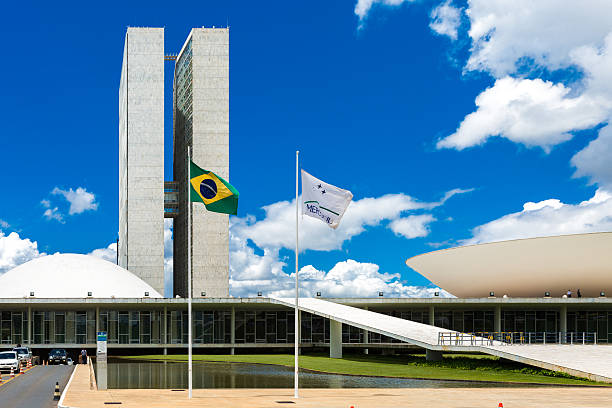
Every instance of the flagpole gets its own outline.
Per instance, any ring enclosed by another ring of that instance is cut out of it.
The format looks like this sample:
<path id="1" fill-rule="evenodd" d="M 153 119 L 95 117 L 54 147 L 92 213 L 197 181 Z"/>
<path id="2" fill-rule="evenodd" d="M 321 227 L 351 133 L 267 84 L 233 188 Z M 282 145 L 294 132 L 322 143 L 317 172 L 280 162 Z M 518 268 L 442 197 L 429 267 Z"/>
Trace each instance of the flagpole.
<path id="1" fill-rule="evenodd" d="M 191 241 L 192 237 L 191 230 L 191 211 L 192 207 L 191 198 L 191 185 L 190 187 L 191 177 L 190 169 L 191 165 L 191 148 L 187 146 L 188 154 L 187 172 L 188 178 L 187 188 L 188 204 L 188 213 L 187 211 L 188 226 L 187 230 L 188 236 L 187 238 L 188 246 L 187 267 L 188 271 L 188 294 L 187 292 L 188 300 L 188 398 L 192 400 L 192 382 L 193 378 L 192 365 L 192 272 L 191 268 L 192 264 L 191 257 L 192 248 L 191 247 L 192 243 Z"/>
<path id="2" fill-rule="evenodd" d="M 294 397 L 299 398 L 299 376 L 298 357 L 300 336 L 299 329 L 299 315 L 298 300 L 299 296 L 298 281 L 298 267 L 299 239 L 299 225 L 298 188 L 299 180 L 298 176 L 299 172 L 299 151 L 296 151 L 296 202 L 296 236 L 295 259 L 295 298 L 294 335 L 295 344 L 294 355 L 295 362 L 294 363 Z"/>

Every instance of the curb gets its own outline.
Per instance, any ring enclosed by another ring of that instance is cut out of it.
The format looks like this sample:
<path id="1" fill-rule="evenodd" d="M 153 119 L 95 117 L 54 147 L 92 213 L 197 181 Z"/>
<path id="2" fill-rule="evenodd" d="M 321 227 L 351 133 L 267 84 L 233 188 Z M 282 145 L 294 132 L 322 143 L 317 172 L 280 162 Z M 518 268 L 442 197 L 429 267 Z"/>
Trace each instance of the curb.
<path id="1" fill-rule="evenodd" d="M 69 380 L 64 389 L 61 395 L 60 399 L 58 403 L 58 408 L 72 408 L 63 404 L 64 399 L 70 386 L 74 376 L 76 372 L 77 367 L 75 366 Z"/>

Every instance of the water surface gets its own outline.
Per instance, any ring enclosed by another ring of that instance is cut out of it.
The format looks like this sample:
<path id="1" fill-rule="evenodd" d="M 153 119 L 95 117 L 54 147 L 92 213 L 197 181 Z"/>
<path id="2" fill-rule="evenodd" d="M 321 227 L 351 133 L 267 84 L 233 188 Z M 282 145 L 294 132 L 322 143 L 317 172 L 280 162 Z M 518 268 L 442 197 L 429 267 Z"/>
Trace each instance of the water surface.
<path id="1" fill-rule="evenodd" d="M 219 362 L 193 362 L 193 388 L 293 388 L 293 368 L 273 365 Z M 139 360 L 114 359 L 108 360 L 108 388 L 117 389 L 183 389 L 187 387 L 187 362 L 170 362 Z M 512 384 L 489 383 L 465 381 L 429 380 L 358 376 L 300 371 L 299 378 L 301 388 L 428 388 L 516 386 Z"/>

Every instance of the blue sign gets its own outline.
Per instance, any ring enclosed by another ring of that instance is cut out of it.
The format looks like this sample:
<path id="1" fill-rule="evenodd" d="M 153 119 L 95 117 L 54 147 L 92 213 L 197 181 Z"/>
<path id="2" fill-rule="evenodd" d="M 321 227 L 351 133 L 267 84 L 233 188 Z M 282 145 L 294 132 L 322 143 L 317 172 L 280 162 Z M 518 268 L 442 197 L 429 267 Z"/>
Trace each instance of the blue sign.
<path id="1" fill-rule="evenodd" d="M 106 342 L 107 340 L 107 332 L 103 331 L 99 332 L 97 332 L 97 340 L 98 342 L 102 341 Z"/>

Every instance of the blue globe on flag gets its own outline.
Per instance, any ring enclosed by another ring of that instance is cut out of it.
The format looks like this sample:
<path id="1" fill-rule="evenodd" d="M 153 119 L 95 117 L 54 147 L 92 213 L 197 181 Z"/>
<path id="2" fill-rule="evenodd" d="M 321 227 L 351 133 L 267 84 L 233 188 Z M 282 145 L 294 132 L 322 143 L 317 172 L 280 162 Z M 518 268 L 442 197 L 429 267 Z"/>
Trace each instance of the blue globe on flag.
<path id="1" fill-rule="evenodd" d="M 217 187 L 215 182 L 211 179 L 203 179 L 200 185 L 200 192 L 205 199 L 211 199 L 216 196 L 217 192 Z"/>

